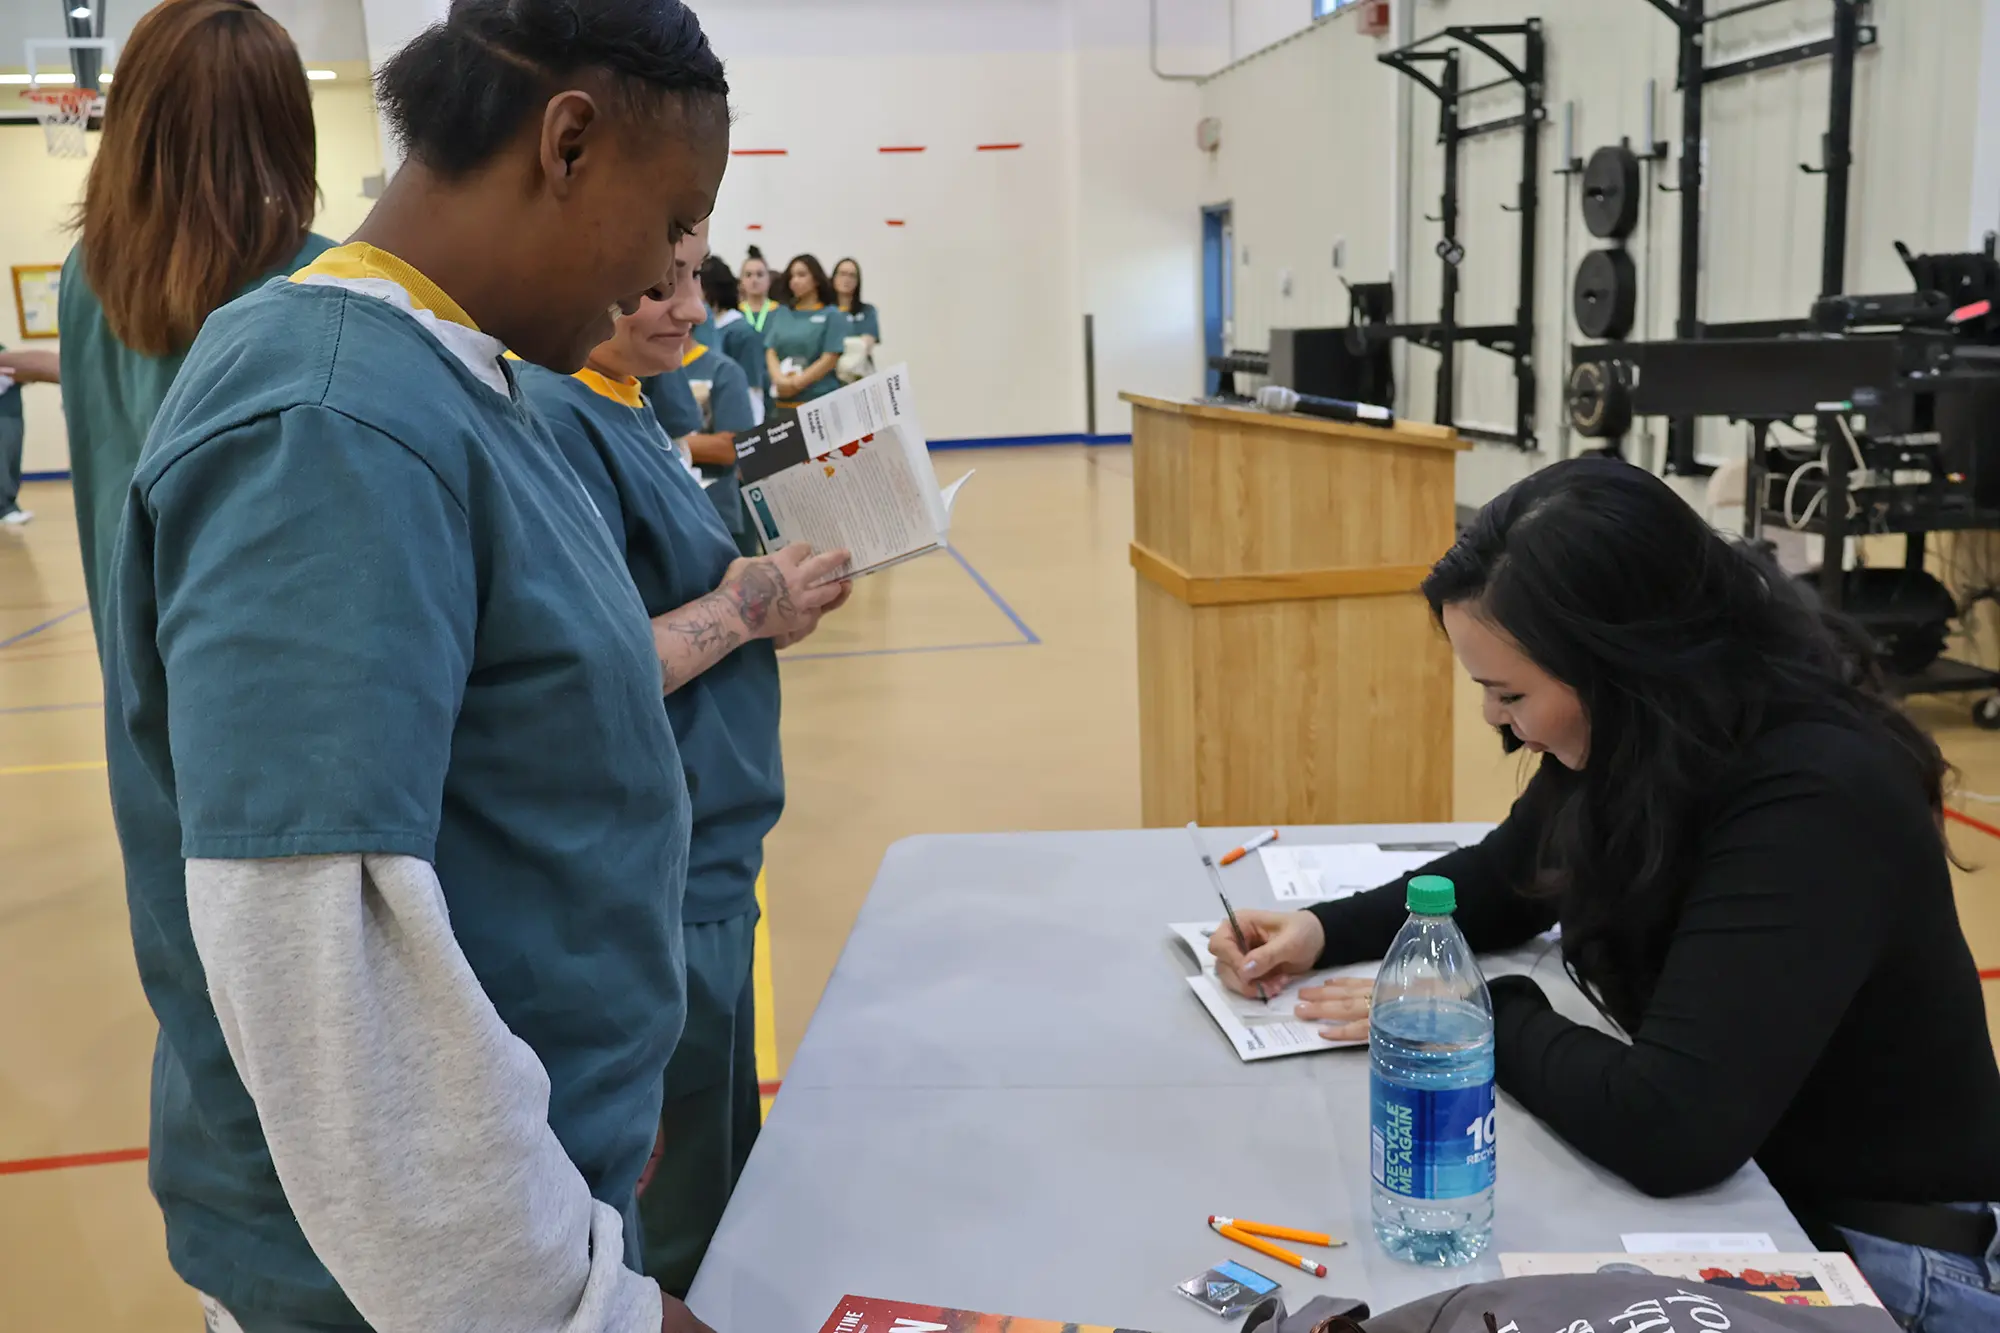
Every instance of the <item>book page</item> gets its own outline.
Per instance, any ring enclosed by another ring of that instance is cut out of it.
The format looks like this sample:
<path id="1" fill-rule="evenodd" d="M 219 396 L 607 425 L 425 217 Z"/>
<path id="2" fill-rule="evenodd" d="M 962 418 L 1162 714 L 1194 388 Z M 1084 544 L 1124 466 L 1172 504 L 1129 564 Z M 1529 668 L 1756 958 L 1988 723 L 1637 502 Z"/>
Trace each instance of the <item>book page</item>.
<path id="1" fill-rule="evenodd" d="M 1752 1253 L 1544 1254 L 1501 1253 L 1498 1257 L 1504 1277 L 1611 1272 L 1643 1273 L 1686 1280 L 1754 1294 L 1779 1303 L 1815 1306 L 1882 1306 L 1849 1255 L 1838 1253 Z"/>
<path id="2" fill-rule="evenodd" d="M 1336 900 L 1379 887 L 1421 869 L 1450 851 L 1459 850 L 1455 842 L 1394 844 L 1359 843 L 1324 845 L 1266 845 L 1258 853 L 1275 897 L 1282 903 L 1306 903 Z"/>
<path id="3" fill-rule="evenodd" d="M 797 540 L 807 542 L 817 551 L 847 548 L 852 559 L 837 577 L 853 577 L 939 546 L 939 532 L 931 521 L 925 492 L 936 492 L 935 477 L 916 475 L 897 426 L 888 426 L 868 441 L 846 445 L 825 458 L 815 458 L 744 486 L 744 496 L 772 551 Z"/>
<path id="4" fill-rule="evenodd" d="M 1231 992 L 1215 975 L 1214 961 L 1207 948 L 1208 935 L 1227 924 L 1216 922 L 1191 923 L 1173 923 L 1169 929 L 1201 966 L 1201 974 L 1187 978 L 1188 985 L 1245 1062 L 1347 1047 L 1366 1046 L 1366 1041 L 1328 1042 L 1319 1035 L 1320 1024 L 1298 1020 L 1294 1014 L 1299 989 L 1336 977 L 1373 977 L 1380 966 L 1374 961 L 1315 972 L 1273 994 L 1268 1003 Z"/>

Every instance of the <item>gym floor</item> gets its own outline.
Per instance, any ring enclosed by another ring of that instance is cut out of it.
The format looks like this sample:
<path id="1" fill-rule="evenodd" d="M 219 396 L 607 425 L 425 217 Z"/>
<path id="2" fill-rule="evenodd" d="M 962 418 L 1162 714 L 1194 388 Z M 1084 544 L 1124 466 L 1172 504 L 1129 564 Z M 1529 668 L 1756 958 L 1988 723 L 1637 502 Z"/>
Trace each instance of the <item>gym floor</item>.
<path id="1" fill-rule="evenodd" d="M 788 812 L 767 846 L 768 960 L 766 1078 L 776 1081 L 798 1043 L 887 845 L 919 832 L 1131 827 L 1139 821 L 1129 449 L 1045 447 L 940 454 L 943 479 L 978 468 L 955 513 L 954 552 L 904 565 L 858 585 L 851 606 L 787 656 L 784 672 Z M 22 495 L 36 522 L 0 533 L 0 1327 L 51 1333 L 149 1333 L 199 1327 L 195 1302 L 166 1265 L 160 1217 L 146 1191 L 147 1084 L 155 1026 L 136 980 L 103 768 L 101 697 L 67 484 L 34 483 Z M 1959 799 L 1961 813 L 1993 830 L 1953 820 L 1951 840 L 1972 869 L 1957 876 L 1961 918 L 1987 979 L 1989 1013 L 2000 1013 L 2000 807 Z M 1458 818 L 1499 819 L 1522 777 L 1478 722 L 1478 695 L 1461 677 L 1456 708 Z M 1916 705 L 1959 770 L 1962 790 L 2000 794 L 2000 734 L 1972 729 L 1962 698 Z"/>

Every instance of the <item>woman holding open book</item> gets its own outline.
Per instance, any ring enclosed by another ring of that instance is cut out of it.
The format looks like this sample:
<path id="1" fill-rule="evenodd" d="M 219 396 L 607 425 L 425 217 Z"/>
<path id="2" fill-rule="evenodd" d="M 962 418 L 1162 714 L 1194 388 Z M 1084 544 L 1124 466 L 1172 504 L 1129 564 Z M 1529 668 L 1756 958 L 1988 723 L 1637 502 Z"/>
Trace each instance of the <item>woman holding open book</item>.
<path id="1" fill-rule="evenodd" d="M 705 223 L 679 245 L 671 291 L 647 297 L 573 376 L 526 366 L 521 386 L 594 504 L 651 617 L 665 691 L 665 710 L 687 779 L 692 815 L 682 930 L 687 978 L 687 1025 L 665 1073 L 666 1089 L 654 1162 L 638 1200 L 645 1231 L 645 1270 L 671 1295 L 685 1296 L 754 1142 L 761 1119 L 751 975 L 763 839 L 782 813 L 784 795 L 779 733 L 779 677 L 775 651 L 812 634 L 822 616 L 846 603 L 850 584 L 830 577 L 849 559 L 845 550 L 815 555 L 805 543 L 791 543 L 772 556 L 744 559 L 696 477 L 682 465 L 640 390 L 641 379 L 680 367 L 692 328 L 706 313 L 694 269 L 707 250 Z"/>
<path id="2" fill-rule="evenodd" d="M 1426 868 L 1456 882 L 1459 924 L 1476 950 L 1505 950 L 1559 924 L 1565 963 L 1630 1044 L 1560 1017 L 1532 979 L 1492 980 L 1499 1085 L 1586 1155 L 1656 1196 L 1706 1189 L 1754 1159 L 1822 1246 L 1849 1248 L 1885 1302 L 1927 1333 L 2000 1328 L 2000 1256 L 1993 1200 L 2000 1200 L 2000 1083 L 1975 964 L 1958 923 L 1942 826 L 1944 763 L 1936 745 L 1885 696 L 1858 635 L 1827 619 L 1763 556 L 1722 539 L 1656 477 L 1616 461 L 1582 458 L 1540 471 L 1491 502 L 1427 578 L 1424 591 L 1506 746 L 1541 756 L 1534 777 L 1506 820 L 1483 841 Z M 1239 912 L 1248 953 L 1224 931 L 1212 937 L 1220 975 L 1238 991 L 1324 966 L 1380 957 L 1405 917 L 1399 884 L 1297 913 Z M 1305 991 L 1299 1014 L 1340 1039 L 1367 1035 L 1367 986 L 1337 982 Z"/>

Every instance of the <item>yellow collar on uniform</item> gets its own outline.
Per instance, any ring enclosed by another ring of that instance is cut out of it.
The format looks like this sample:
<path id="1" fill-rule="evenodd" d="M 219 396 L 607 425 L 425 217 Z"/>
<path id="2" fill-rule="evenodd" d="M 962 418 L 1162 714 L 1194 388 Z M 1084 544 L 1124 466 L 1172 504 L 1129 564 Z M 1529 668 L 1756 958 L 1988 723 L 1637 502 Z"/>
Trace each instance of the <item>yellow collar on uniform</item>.
<path id="1" fill-rule="evenodd" d="M 683 369 L 691 365 L 707 353 L 708 348 L 704 345 L 690 339 L 688 348 L 684 354 L 682 362 Z"/>
<path id="2" fill-rule="evenodd" d="M 587 367 L 575 373 L 575 378 L 601 396 L 634 409 L 644 408 L 645 403 L 639 381 L 635 378 L 614 380 L 591 368 Z"/>
<path id="3" fill-rule="evenodd" d="M 294 273 L 291 281 L 298 282 L 316 276 L 344 279 L 380 279 L 392 282 L 406 291 L 416 309 L 428 311 L 437 318 L 478 331 L 478 326 L 450 296 L 416 268 L 387 251 L 367 243 L 350 243 L 326 251 L 310 264 Z"/>

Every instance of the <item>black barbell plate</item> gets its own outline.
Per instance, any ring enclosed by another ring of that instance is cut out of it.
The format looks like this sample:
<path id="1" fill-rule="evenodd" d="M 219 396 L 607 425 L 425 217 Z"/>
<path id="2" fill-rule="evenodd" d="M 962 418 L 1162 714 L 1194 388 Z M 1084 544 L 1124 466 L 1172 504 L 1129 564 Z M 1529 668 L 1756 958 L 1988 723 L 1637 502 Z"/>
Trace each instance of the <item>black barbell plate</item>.
<path id="1" fill-rule="evenodd" d="M 1579 329 L 1586 337 L 1604 340 L 1621 340 L 1631 331 L 1636 311 L 1637 289 L 1636 268 L 1628 253 L 1621 249 L 1601 249 L 1587 253 L 1578 269 L 1574 284 L 1573 305 Z"/>
<path id="2" fill-rule="evenodd" d="M 1614 363 L 1583 361 L 1573 365 L 1566 388 L 1566 403 L 1571 424 L 1579 433 L 1589 438 L 1621 438 L 1628 432 L 1632 421 L 1632 399 L 1625 376 Z"/>
<path id="3" fill-rule="evenodd" d="M 1642 195 L 1639 160 L 1630 149 L 1621 145 L 1600 147 L 1590 157 L 1582 176 L 1582 210 L 1587 229 L 1595 236 L 1606 239 L 1625 239 L 1636 228 Z"/>

